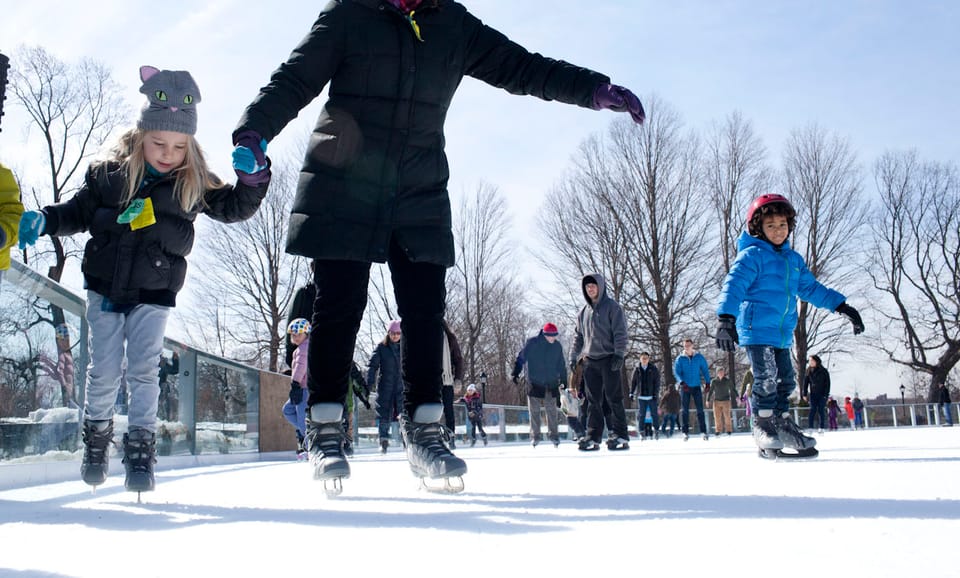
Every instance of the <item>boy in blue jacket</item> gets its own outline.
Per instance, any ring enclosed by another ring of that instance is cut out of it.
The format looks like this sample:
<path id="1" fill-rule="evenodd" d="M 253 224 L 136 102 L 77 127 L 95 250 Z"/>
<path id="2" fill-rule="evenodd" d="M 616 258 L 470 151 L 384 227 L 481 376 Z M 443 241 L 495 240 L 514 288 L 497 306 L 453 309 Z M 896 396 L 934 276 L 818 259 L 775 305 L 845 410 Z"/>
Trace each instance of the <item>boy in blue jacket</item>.
<path id="1" fill-rule="evenodd" d="M 742 233 L 738 241 L 738 255 L 723 284 L 717 311 L 719 317 L 716 343 L 721 350 L 733 351 L 738 343 L 744 347 L 754 376 L 751 400 L 754 410 L 753 435 L 763 457 L 785 456 L 812 457 L 817 455 L 815 438 L 804 435 L 790 415 L 788 398 L 796 386 L 790 351 L 797 322 L 797 298 L 844 315 L 852 322 L 855 335 L 863 332 L 864 326 L 858 311 L 847 304 L 844 295 L 819 283 L 808 269 L 801 255 L 789 247 L 788 238 L 795 228 L 796 211 L 786 198 L 777 194 L 765 194 L 752 201 L 747 214 L 747 232 Z M 782 451 L 785 447 L 792 450 L 785 455 Z"/>

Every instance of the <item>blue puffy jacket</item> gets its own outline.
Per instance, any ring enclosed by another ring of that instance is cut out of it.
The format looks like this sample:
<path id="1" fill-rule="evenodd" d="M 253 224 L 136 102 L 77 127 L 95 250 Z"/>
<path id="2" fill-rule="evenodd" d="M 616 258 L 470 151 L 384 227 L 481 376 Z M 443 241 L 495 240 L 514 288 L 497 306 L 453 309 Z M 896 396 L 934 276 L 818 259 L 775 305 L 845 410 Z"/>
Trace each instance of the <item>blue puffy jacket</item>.
<path id="1" fill-rule="evenodd" d="M 692 388 L 697 388 L 701 387 L 701 378 L 705 384 L 710 384 L 710 378 L 708 364 L 704 356 L 698 352 L 690 356 L 682 354 L 677 357 L 674 364 L 674 375 L 678 383 L 683 383 Z"/>
<path id="2" fill-rule="evenodd" d="M 789 348 L 793 341 L 793 332 L 797 323 L 797 297 L 816 306 L 833 311 L 846 300 L 842 294 L 819 283 L 807 267 L 801 255 L 790 248 L 788 241 L 778 248 L 765 240 L 751 236 L 744 231 L 738 240 L 738 255 L 723 284 L 717 309 L 717 315 L 730 315 L 736 317 L 740 345 L 766 345 L 784 349 Z"/>

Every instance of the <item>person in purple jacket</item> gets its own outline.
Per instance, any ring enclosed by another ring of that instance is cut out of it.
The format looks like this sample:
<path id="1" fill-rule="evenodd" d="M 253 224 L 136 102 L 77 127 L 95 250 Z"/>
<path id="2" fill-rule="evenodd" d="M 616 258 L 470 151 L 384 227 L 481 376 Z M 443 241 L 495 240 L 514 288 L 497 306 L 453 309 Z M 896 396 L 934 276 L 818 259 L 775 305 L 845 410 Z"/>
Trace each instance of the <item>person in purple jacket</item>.
<path id="1" fill-rule="evenodd" d="M 790 202 L 780 194 L 765 194 L 752 201 L 747 214 L 747 232 L 742 233 L 738 241 L 738 255 L 723 283 L 717 311 L 719 317 L 716 344 L 723 351 L 733 351 L 738 343 L 744 347 L 754 375 L 751 401 L 755 412 L 753 419 L 753 435 L 763 457 L 812 457 L 817 455 L 816 440 L 803 434 L 789 413 L 789 396 L 797 386 L 790 351 L 797 322 L 797 299 L 840 313 L 852 322 L 855 335 L 863 332 L 864 326 L 858 311 L 847 304 L 844 295 L 819 283 L 807 267 L 801 255 L 790 248 L 788 238 L 795 227 L 796 212 Z"/>

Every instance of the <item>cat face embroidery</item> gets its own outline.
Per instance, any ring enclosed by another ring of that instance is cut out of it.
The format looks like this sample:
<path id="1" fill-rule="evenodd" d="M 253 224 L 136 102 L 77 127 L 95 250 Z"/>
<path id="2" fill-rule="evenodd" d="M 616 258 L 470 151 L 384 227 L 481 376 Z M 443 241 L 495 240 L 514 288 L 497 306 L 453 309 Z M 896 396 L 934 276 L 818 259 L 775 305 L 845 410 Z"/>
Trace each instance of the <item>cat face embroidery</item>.
<path id="1" fill-rule="evenodd" d="M 172 130 L 189 134 L 194 134 L 196 130 L 196 104 L 201 101 L 200 92 L 192 76 L 186 71 L 161 70 L 151 66 L 141 66 L 140 76 L 143 83 L 139 91 L 147 97 L 147 102 L 142 109 L 140 125 L 145 130 Z"/>

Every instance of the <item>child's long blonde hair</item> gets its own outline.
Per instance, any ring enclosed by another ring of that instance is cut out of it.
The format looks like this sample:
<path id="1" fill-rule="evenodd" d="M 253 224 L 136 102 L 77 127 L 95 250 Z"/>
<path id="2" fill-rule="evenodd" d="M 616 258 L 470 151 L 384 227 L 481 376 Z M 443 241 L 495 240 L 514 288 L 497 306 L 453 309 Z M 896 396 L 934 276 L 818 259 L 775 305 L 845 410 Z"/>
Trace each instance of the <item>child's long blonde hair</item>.
<path id="1" fill-rule="evenodd" d="M 174 170 L 175 176 L 174 197 L 183 211 L 190 212 L 205 205 L 204 198 L 206 191 L 224 186 L 222 182 L 210 172 L 201 148 L 192 135 L 187 135 L 187 148 L 183 164 Z M 123 166 L 127 175 L 127 186 L 122 205 L 127 206 L 137 195 L 146 172 L 146 163 L 143 151 L 145 132 L 138 128 L 132 128 L 120 136 L 117 143 L 110 150 L 108 156 L 109 160 L 120 162 Z"/>

